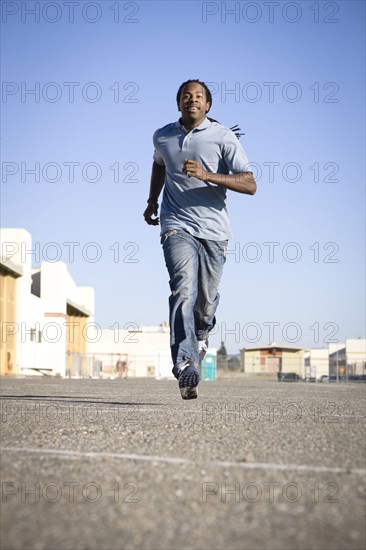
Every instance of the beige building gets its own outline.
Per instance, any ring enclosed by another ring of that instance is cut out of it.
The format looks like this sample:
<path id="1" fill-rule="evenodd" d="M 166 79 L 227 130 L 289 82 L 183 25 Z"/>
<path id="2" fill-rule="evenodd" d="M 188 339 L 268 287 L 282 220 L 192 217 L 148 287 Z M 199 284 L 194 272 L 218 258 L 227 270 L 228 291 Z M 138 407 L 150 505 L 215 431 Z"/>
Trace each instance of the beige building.
<path id="1" fill-rule="evenodd" d="M 304 350 L 300 348 L 282 346 L 272 343 L 264 347 L 245 348 L 240 350 L 242 372 L 255 375 L 266 374 L 276 374 L 280 372 L 292 372 L 298 374 L 302 379 L 305 375 Z"/>
<path id="2" fill-rule="evenodd" d="M 327 348 L 313 348 L 305 349 L 280 346 L 274 343 L 264 347 L 240 349 L 241 357 L 241 371 L 247 374 L 260 375 L 272 375 L 279 372 L 294 372 L 304 379 L 319 379 L 323 376 L 335 376 L 338 371 L 338 376 L 346 380 L 352 376 L 366 375 L 366 339 L 346 339 L 345 343 L 330 343 Z"/>
<path id="3" fill-rule="evenodd" d="M 0 374 L 12 375 L 16 373 L 17 363 L 17 358 L 16 333 L 15 329 L 18 316 L 17 307 L 17 280 L 23 276 L 23 269 L 21 265 L 11 259 L 7 262 L 0 256 L 0 314 L 1 330 L 0 363 Z"/>

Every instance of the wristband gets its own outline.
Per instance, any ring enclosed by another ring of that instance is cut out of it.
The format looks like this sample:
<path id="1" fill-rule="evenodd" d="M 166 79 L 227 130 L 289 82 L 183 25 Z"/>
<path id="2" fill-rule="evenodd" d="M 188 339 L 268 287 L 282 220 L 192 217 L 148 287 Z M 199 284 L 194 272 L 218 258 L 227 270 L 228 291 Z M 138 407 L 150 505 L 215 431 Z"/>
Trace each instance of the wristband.
<path id="1" fill-rule="evenodd" d="M 149 200 L 148 198 L 147 203 L 151 203 L 158 204 L 158 200 L 157 198 L 149 197 Z"/>

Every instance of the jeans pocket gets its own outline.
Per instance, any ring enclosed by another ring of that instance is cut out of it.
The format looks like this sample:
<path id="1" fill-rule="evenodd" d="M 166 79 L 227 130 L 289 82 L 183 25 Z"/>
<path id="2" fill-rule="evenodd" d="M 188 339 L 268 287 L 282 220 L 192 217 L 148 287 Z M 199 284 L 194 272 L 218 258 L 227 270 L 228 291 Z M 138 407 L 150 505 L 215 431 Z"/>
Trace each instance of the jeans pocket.
<path id="1" fill-rule="evenodd" d="M 222 264 L 226 263 L 227 258 L 228 246 L 228 240 L 224 241 L 221 241 L 217 244 L 219 244 L 220 257 L 222 262 Z"/>
<path id="2" fill-rule="evenodd" d="M 228 240 L 224 241 L 220 241 L 217 243 L 219 246 L 220 250 L 223 254 L 225 259 L 226 259 L 228 247 Z"/>
<path id="3" fill-rule="evenodd" d="M 163 244 L 165 243 L 167 239 L 171 236 L 176 235 L 177 231 L 176 229 L 172 229 L 165 232 L 161 235 L 160 243 Z"/>

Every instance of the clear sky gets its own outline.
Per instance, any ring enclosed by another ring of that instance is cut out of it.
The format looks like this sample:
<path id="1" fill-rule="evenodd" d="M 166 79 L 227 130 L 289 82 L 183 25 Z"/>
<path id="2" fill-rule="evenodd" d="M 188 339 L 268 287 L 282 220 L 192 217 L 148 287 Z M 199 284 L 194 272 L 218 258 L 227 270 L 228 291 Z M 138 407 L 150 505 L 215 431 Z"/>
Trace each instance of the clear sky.
<path id="1" fill-rule="evenodd" d="M 348 338 L 364 337 L 364 263 L 365 73 L 365 5 L 363 1 L 312 2 L 237 2 L 163 1 L 121 2 L 115 0 L 67 2 L 2 1 L 2 198 L 1 227 L 23 227 L 31 233 L 37 253 L 32 256 L 35 268 L 41 260 L 64 260 L 77 284 L 96 288 L 96 320 L 101 327 L 158 324 L 168 319 L 168 278 L 159 241 L 159 228 L 146 226 L 142 216 L 147 201 L 153 150 L 152 135 L 155 129 L 179 118 L 175 98 L 180 83 L 195 77 L 209 83 L 214 96 L 210 115 L 229 127 L 237 123 L 246 134 L 240 139 L 257 177 L 258 190 L 255 196 L 227 193 L 233 233 L 220 291 L 217 330 L 210 343 L 218 346 L 223 339 L 229 352 L 275 340 L 278 344 L 319 347 Z"/>

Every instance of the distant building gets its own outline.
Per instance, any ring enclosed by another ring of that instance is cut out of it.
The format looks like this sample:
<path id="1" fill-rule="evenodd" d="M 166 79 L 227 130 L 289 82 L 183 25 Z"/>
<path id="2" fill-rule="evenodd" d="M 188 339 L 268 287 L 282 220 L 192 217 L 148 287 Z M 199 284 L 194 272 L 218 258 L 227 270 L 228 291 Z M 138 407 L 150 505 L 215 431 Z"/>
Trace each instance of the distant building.
<path id="1" fill-rule="evenodd" d="M 314 378 L 318 379 L 322 376 L 329 376 L 329 348 L 310 348 L 305 350 L 305 378 Z"/>
<path id="2" fill-rule="evenodd" d="M 117 366 L 118 361 L 126 362 L 127 377 L 173 377 L 171 371 L 173 367 L 170 354 L 170 335 L 169 326 L 166 322 L 156 326 L 138 326 L 134 323 L 124 329 L 116 330 L 102 329 L 98 340 L 89 345 L 89 349 L 95 359 L 101 361 L 103 375 L 110 376 L 120 376 Z"/>
<path id="3" fill-rule="evenodd" d="M 99 340 L 89 346 L 89 350 L 98 361 L 102 362 L 102 372 L 105 377 L 124 377 L 123 373 L 116 368 L 118 363 L 126 363 L 127 377 L 153 377 L 158 379 L 165 378 L 174 378 L 172 371 L 173 366 L 170 347 L 170 329 L 168 321 L 154 326 L 139 326 L 134 323 L 124 329 L 116 330 L 102 329 Z M 217 373 L 217 350 L 209 347 L 201 366 L 201 374 L 202 380 L 215 380 Z M 227 356 L 223 356 L 226 360 Z"/>
<path id="4" fill-rule="evenodd" d="M 294 372 L 303 378 L 305 369 L 304 356 L 304 350 L 301 348 L 286 347 L 272 343 L 267 346 L 261 347 L 245 348 L 240 350 L 241 358 L 242 372 L 249 374 L 276 374 L 279 372 Z"/>
<path id="5" fill-rule="evenodd" d="M 1 375 L 47 374 L 64 376 L 73 370 L 86 375 L 93 372 L 94 363 L 87 356 L 89 339 L 94 337 L 95 330 L 94 321 L 94 289 L 90 287 L 78 287 L 69 273 L 66 265 L 62 262 L 41 262 L 41 268 L 32 269 L 32 237 L 25 229 L 6 228 L 0 230 L 0 250 L 1 338 L 1 358 L 0 371 Z"/>
<path id="6" fill-rule="evenodd" d="M 305 379 L 318 379 L 322 376 L 332 376 L 337 375 L 346 380 L 351 376 L 366 375 L 366 339 L 346 339 L 345 343 L 330 343 L 327 348 L 312 348 L 306 349 L 281 346 L 273 343 L 268 346 L 255 348 L 248 348 L 240 350 L 241 354 L 241 369 L 243 373 L 256 375 L 283 372 L 293 372 Z"/>
<path id="7" fill-rule="evenodd" d="M 338 345 L 337 349 L 331 351 L 329 355 L 329 376 L 337 376 L 343 379 L 347 379 L 352 376 L 366 375 L 366 339 L 346 339 L 345 343 Z"/>

